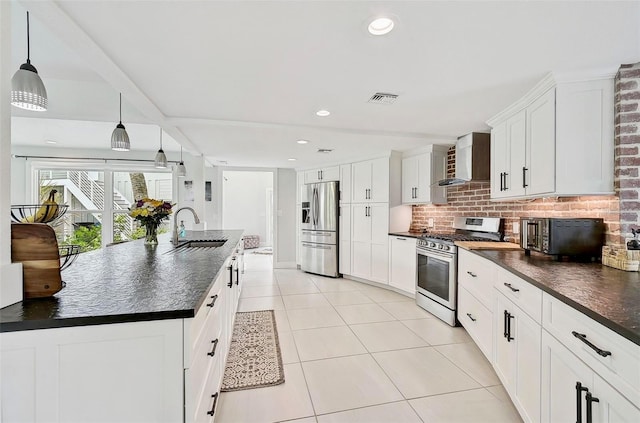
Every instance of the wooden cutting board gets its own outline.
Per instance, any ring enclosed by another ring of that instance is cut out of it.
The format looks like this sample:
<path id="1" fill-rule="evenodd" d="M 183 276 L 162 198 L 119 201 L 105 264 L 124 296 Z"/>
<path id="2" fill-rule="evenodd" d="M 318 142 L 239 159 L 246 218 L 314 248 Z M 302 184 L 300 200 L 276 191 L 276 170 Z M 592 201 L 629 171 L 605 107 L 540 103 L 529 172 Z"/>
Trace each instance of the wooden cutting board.
<path id="1" fill-rule="evenodd" d="M 509 242 L 502 242 L 480 241 L 456 241 L 455 245 L 468 250 L 521 250 L 520 246 L 517 244 Z"/>
<path id="2" fill-rule="evenodd" d="M 61 290 L 63 286 L 60 273 L 60 266 L 59 251 L 55 232 L 49 225 L 37 223 L 12 223 L 11 228 L 11 252 L 12 262 L 21 262 L 23 267 L 23 282 L 24 298 L 34 298 L 49 297 Z"/>

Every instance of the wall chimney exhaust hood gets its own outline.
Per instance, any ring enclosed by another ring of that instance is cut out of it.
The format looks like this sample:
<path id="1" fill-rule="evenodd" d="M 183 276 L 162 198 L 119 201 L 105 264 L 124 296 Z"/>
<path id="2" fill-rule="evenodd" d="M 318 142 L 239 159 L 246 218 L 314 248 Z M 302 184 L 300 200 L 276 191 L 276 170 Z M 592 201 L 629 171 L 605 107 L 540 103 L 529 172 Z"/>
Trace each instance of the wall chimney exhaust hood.
<path id="1" fill-rule="evenodd" d="M 490 181 L 490 134 L 486 133 L 476 133 L 474 132 L 458 138 L 455 148 L 456 152 L 455 161 L 455 177 L 441 180 L 438 183 L 439 186 L 453 186 L 462 185 L 468 182 Z"/>

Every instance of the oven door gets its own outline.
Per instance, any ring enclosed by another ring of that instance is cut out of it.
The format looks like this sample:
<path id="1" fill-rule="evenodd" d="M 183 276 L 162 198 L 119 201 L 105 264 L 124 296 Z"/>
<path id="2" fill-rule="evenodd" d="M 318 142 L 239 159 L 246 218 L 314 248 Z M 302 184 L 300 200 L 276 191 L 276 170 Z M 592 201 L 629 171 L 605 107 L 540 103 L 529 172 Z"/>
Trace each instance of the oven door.
<path id="1" fill-rule="evenodd" d="M 456 306 L 456 281 L 457 275 L 456 270 L 455 255 L 438 253 L 417 248 L 417 292 L 435 301 L 451 310 L 455 310 Z"/>

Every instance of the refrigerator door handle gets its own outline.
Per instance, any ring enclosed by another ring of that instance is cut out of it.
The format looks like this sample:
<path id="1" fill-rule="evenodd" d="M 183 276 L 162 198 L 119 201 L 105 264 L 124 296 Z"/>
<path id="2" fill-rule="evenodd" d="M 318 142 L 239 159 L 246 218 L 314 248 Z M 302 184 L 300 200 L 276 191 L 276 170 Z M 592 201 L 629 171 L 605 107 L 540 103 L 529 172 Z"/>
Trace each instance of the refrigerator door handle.
<path id="1" fill-rule="evenodd" d="M 314 195 L 313 193 L 314 199 L 314 226 L 317 226 L 320 212 L 318 189 L 314 187 Z"/>

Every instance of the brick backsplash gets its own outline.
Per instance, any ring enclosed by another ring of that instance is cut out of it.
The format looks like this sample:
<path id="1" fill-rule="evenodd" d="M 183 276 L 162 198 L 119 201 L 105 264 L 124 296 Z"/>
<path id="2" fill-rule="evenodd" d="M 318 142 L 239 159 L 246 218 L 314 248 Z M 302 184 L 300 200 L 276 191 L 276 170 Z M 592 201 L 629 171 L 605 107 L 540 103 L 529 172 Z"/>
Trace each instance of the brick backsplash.
<path id="1" fill-rule="evenodd" d="M 624 236 L 629 236 L 632 228 L 637 229 L 640 225 L 640 180 L 639 176 L 640 162 L 640 63 L 629 65 L 622 65 L 616 77 L 615 98 L 615 144 L 616 148 L 615 161 L 615 185 L 620 201 L 620 218 L 619 225 L 622 236 L 619 241 L 623 241 Z"/>
<path id="2" fill-rule="evenodd" d="M 410 230 L 415 231 L 426 229 L 430 231 L 445 232 L 453 231 L 452 225 L 454 216 L 500 217 L 504 219 L 505 225 L 505 236 L 517 243 L 518 235 L 513 233 L 513 222 L 519 222 L 520 217 L 592 217 L 603 218 L 607 226 L 607 244 L 618 242 L 620 228 L 619 221 L 619 202 L 617 196 L 598 196 L 543 198 L 532 200 L 506 201 L 490 201 L 490 182 L 471 182 L 464 185 L 448 187 L 448 205 L 414 205 L 412 211 L 412 221 Z M 448 162 L 455 162 L 455 150 L 452 146 L 448 154 Z M 428 218 L 434 218 L 434 228 L 428 228 Z M 448 168 L 448 174 L 452 177 L 455 171 L 454 165 Z"/>

